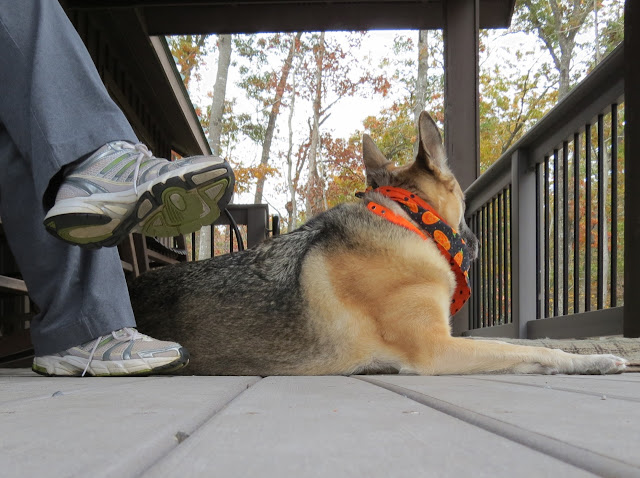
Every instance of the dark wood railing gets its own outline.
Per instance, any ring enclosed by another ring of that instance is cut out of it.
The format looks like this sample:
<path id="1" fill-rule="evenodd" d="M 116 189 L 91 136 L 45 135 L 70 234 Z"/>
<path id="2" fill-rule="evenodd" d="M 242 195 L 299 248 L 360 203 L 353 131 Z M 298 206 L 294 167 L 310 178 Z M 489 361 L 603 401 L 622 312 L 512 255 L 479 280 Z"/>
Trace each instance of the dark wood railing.
<path id="1" fill-rule="evenodd" d="M 210 226 L 211 246 L 208 257 L 215 256 L 214 246 L 216 233 L 216 226 L 228 226 L 229 228 L 225 236 L 230 239 L 229 253 L 246 248 L 251 248 L 271 236 L 280 235 L 280 229 L 279 216 L 275 215 L 270 217 L 268 204 L 230 204 L 215 222 Z M 196 248 L 192 246 L 198 243 L 198 233 L 191 233 L 191 261 L 197 260 Z M 268 226 L 271 221 L 271 227 Z M 240 235 L 240 241 L 237 240 Z"/>
<path id="2" fill-rule="evenodd" d="M 624 173 L 620 133 L 624 109 L 623 46 L 621 45 L 467 189 L 467 222 L 480 240 L 480 254 L 470 270 L 473 292 L 469 310 L 469 335 L 518 337 L 523 338 L 555 337 L 560 338 L 623 334 L 623 274 L 622 265 L 624 242 L 617 223 L 623 219 Z"/>

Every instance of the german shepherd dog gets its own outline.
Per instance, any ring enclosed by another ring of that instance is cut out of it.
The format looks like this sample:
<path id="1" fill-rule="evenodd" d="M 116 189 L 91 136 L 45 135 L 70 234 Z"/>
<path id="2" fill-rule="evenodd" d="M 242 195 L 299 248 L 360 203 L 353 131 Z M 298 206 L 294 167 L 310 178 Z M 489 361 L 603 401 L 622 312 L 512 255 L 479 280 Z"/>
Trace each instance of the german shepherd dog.
<path id="1" fill-rule="evenodd" d="M 192 364 L 183 373 L 203 375 L 305 375 L 350 374 L 394 369 L 400 372 L 426 375 L 488 373 L 617 373 L 625 369 L 626 360 L 612 355 L 576 355 L 557 350 L 451 337 L 449 319 L 460 284 L 460 271 L 433 238 L 424 234 L 410 208 L 402 201 L 414 198 L 438 220 L 449 225 L 449 239 L 467 238 L 461 249 L 467 263 L 477 255 L 477 241 L 464 222 L 464 194 L 448 167 L 440 134 L 432 118 L 425 112 L 419 118 L 419 151 L 413 163 L 398 167 L 389 162 L 366 134 L 363 139 L 363 156 L 369 189 L 358 202 L 342 204 L 316 216 L 292 233 L 272 238 L 251 249 L 210 259 L 165 267 L 141 275 L 130 287 L 134 312 L 141 330 L 157 338 L 176 340 L 189 350 Z M 400 191 L 400 198 L 383 194 L 385 190 Z"/>

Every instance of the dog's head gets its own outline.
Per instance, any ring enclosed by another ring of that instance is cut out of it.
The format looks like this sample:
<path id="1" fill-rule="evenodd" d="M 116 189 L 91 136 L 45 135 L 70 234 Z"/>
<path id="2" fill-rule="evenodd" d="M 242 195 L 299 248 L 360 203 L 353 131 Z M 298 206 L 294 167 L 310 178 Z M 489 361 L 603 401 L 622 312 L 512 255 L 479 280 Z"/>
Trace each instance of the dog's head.
<path id="1" fill-rule="evenodd" d="M 440 133 L 434 121 L 428 113 L 422 112 L 419 119 L 418 153 L 414 162 L 404 166 L 396 166 L 383 155 L 369 136 L 365 134 L 363 138 L 363 157 L 366 171 L 367 185 L 373 188 L 384 186 L 398 187 L 412 192 L 431 205 L 448 224 L 457 229 L 465 240 L 472 260 L 477 257 L 478 241 L 466 224 L 464 217 L 465 204 L 463 191 L 449 168 Z"/>

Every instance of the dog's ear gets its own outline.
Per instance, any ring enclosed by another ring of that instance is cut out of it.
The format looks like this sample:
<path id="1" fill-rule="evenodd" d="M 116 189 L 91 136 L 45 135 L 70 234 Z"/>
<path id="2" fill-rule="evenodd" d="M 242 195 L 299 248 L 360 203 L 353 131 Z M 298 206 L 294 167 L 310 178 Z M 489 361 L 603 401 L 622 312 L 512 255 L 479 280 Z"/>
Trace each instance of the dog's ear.
<path id="1" fill-rule="evenodd" d="M 363 157 L 366 173 L 367 185 L 376 188 L 380 186 L 388 185 L 389 181 L 389 173 L 386 167 L 390 162 L 378 148 L 370 136 L 364 133 L 363 138 Z"/>
<path id="2" fill-rule="evenodd" d="M 366 134 L 363 134 L 363 159 L 365 166 L 366 170 L 372 170 L 381 168 L 385 166 L 390 162 L 383 154 L 378 148 L 370 136 Z"/>
<path id="3" fill-rule="evenodd" d="M 438 128 L 431 116 L 425 110 L 420 114 L 419 121 L 419 140 L 418 151 L 415 162 L 421 167 L 433 172 L 447 170 L 447 162 L 446 155 L 441 136 Z"/>

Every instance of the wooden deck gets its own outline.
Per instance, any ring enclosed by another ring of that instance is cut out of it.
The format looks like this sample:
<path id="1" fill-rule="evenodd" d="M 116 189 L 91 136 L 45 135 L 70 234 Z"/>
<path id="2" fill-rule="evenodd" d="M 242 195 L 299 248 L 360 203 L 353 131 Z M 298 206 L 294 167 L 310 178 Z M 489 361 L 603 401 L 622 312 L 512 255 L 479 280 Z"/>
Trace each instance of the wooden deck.
<path id="1" fill-rule="evenodd" d="M 0 370 L 0 476 L 5 477 L 247 477 L 499 477 L 588 476 L 639 477 L 640 469 L 640 374 L 605 376 L 482 376 L 450 377 L 383 376 L 325 377 L 158 377 L 134 378 L 44 378 L 25 370 Z"/>

